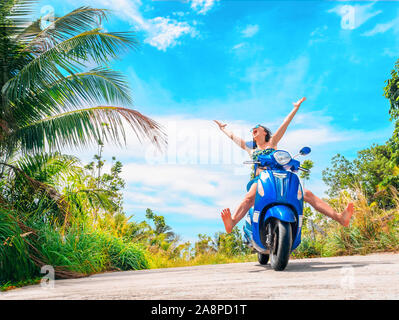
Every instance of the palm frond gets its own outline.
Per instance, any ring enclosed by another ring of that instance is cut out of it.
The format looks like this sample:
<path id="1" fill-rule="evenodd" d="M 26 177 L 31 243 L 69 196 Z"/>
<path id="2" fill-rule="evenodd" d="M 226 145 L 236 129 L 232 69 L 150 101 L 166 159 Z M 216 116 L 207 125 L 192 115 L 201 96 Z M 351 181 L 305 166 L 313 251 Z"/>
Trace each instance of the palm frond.
<path id="1" fill-rule="evenodd" d="M 44 52 L 30 62 L 16 75 L 6 82 L 2 89 L 2 93 L 7 96 L 9 100 L 13 101 L 27 95 L 31 91 L 36 91 L 41 89 L 45 89 L 52 83 L 62 80 L 66 73 L 70 75 L 81 71 L 84 66 L 84 61 L 92 60 L 96 63 L 108 63 L 111 59 L 116 58 L 122 51 L 135 46 L 136 40 L 131 32 L 102 32 L 98 29 L 94 29 L 80 34 L 64 41 Z"/>
<path id="2" fill-rule="evenodd" d="M 24 50 L 33 50 L 36 52 L 42 52 L 62 41 L 66 40 L 70 37 L 90 29 L 100 27 L 103 20 L 106 20 L 108 11 L 109 10 L 93 8 L 86 6 L 78 8 L 63 16 L 59 17 L 54 17 L 54 20 L 46 28 L 37 30 L 31 28 L 24 31 L 24 33 L 29 41 Z M 41 19 L 39 19 L 34 23 L 40 26 Z"/>
<path id="3" fill-rule="evenodd" d="M 20 100 L 11 107 L 11 114 L 13 121 L 23 126 L 33 121 L 37 121 L 52 114 L 69 110 L 74 110 L 83 105 L 97 105 L 101 104 L 112 105 L 129 105 L 133 102 L 130 96 L 130 89 L 125 78 L 121 73 L 105 67 L 99 67 L 88 71 L 68 76 L 54 83 L 46 89 L 35 93 L 31 92 L 28 96 Z"/>
<path id="4" fill-rule="evenodd" d="M 33 21 L 32 21 L 24 28 L 18 33 L 15 34 L 15 40 L 22 43 L 27 43 L 31 41 L 36 35 L 42 31 L 41 24 L 41 18 L 40 18 Z M 30 50 L 26 50 L 26 44 L 23 49 L 25 50 L 23 51 L 34 51 L 34 47 Z"/>
<path id="5" fill-rule="evenodd" d="M 43 191 L 50 199 L 56 203 L 61 212 L 64 216 L 68 216 L 69 208 L 68 204 L 66 203 L 64 198 L 56 189 L 49 185 L 39 181 L 31 177 L 26 173 L 22 170 L 14 165 L 7 163 L 0 162 L 0 166 L 5 167 L 11 169 L 8 176 L 9 179 L 18 179 L 32 186 L 34 190 Z"/>
<path id="6" fill-rule="evenodd" d="M 13 36 L 18 33 L 25 29 L 30 22 L 31 17 L 33 13 L 33 4 L 37 3 L 37 0 L 2 0 L 0 7 L 0 25 L 3 30 L 3 32 Z"/>
<path id="7" fill-rule="evenodd" d="M 70 176 L 78 174 L 82 174 L 82 170 L 80 166 L 80 160 L 74 156 L 62 154 L 57 152 L 53 153 L 41 153 L 33 155 L 25 155 L 17 159 L 13 164 L 35 180 L 45 183 L 54 187 L 61 185 L 60 181 L 65 180 Z"/>
<path id="8" fill-rule="evenodd" d="M 116 104 L 129 105 L 133 102 L 129 94 L 130 89 L 125 77 L 122 73 L 118 72 L 106 67 L 98 67 L 85 72 L 71 75 L 51 86 L 48 90 L 53 94 L 60 92 L 64 95 L 64 99 L 57 99 L 58 102 L 63 104 L 64 106 L 75 107 L 79 104 Z"/>
<path id="9" fill-rule="evenodd" d="M 16 70 L 27 63 L 28 52 L 23 55 L 18 54 L 21 48 L 20 44 L 15 39 L 16 34 L 26 26 L 30 21 L 32 10 L 32 4 L 37 1 L 31 0 L 3 0 L 0 5 L 0 62 L 2 66 L 2 71 L 0 79 L 0 89 L 11 77 L 16 75 Z M 5 97 L 2 98 L 2 108 L 6 104 Z"/>
<path id="10" fill-rule="evenodd" d="M 95 29 L 83 32 L 58 44 L 60 50 L 66 52 L 69 56 L 84 60 L 92 59 L 96 63 L 107 63 L 112 59 L 118 58 L 118 55 L 122 53 L 129 48 L 135 49 L 138 45 L 134 32 L 102 32 L 100 28 Z"/>
<path id="11" fill-rule="evenodd" d="M 141 143 L 143 137 L 148 139 L 159 148 L 166 146 L 166 136 L 158 123 L 151 119 L 134 110 L 120 107 L 104 106 L 100 106 L 91 108 L 76 110 L 52 116 L 30 124 L 17 130 L 10 138 L 16 143 L 20 142 L 20 146 L 23 153 L 30 152 L 38 152 L 44 150 L 46 143 L 51 150 L 60 150 L 66 146 L 72 147 L 79 146 L 86 146 L 92 143 L 97 143 L 99 139 L 103 139 L 107 142 L 114 142 L 121 145 L 121 139 L 126 144 L 126 138 L 123 120 L 126 120 Z M 104 123 L 109 124 L 104 127 Z"/>
<path id="12" fill-rule="evenodd" d="M 100 208 L 108 212 L 112 212 L 118 208 L 118 204 L 111 200 L 116 193 L 109 190 L 97 189 L 88 189 L 84 188 L 77 191 L 71 192 L 67 192 L 66 195 L 67 198 L 71 197 L 74 194 L 83 194 L 85 199 L 88 203 L 92 209 L 96 209 Z"/>

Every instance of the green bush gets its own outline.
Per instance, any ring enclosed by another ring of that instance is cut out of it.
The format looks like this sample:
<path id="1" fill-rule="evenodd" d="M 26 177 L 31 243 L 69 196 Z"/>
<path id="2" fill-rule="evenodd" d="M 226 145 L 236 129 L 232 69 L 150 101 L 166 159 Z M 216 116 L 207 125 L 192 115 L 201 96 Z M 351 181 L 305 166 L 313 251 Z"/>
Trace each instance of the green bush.
<path id="1" fill-rule="evenodd" d="M 105 234 L 101 234 L 102 242 L 102 247 L 104 251 L 107 255 L 110 268 L 114 269 L 115 268 L 122 270 L 136 270 L 145 269 L 149 268 L 149 264 L 145 256 L 143 248 L 135 244 L 125 242 L 120 238 L 115 237 L 111 235 Z"/>
<path id="2" fill-rule="evenodd" d="M 125 242 L 123 240 L 105 232 L 83 227 L 71 227 L 63 237 L 60 231 L 47 226 L 41 229 L 41 237 L 38 241 L 40 244 L 40 250 L 43 254 L 50 265 L 63 267 L 71 271 L 88 274 L 114 269 L 127 270 L 134 270 L 148 268 L 148 263 L 145 258 L 143 250 L 134 244 Z"/>
<path id="3" fill-rule="evenodd" d="M 0 285 L 10 281 L 18 281 L 31 278 L 38 270 L 29 257 L 27 245 L 26 244 L 21 236 L 23 233 L 19 226 L 15 217 L 13 217 L 13 211 L 0 207 Z"/>
<path id="4" fill-rule="evenodd" d="M 321 241 L 314 240 L 310 237 L 306 236 L 301 239 L 301 243 L 296 249 L 293 253 L 293 257 L 296 258 L 309 258 L 314 257 L 321 256 L 322 252 L 322 243 L 319 242 Z"/>
<path id="5" fill-rule="evenodd" d="M 41 225 L 38 233 L 37 248 L 43 256 L 47 264 L 54 266 L 62 267 L 68 270 L 83 274 L 87 274 L 99 272 L 106 270 L 107 262 L 107 255 L 104 249 L 102 238 L 96 233 L 81 227 L 71 227 L 63 236 L 60 230 L 48 225 Z"/>
<path id="6" fill-rule="evenodd" d="M 40 276 L 40 268 L 33 263 L 30 255 L 34 254 L 43 263 L 69 271 L 85 275 L 111 270 L 135 270 L 149 268 L 149 264 L 144 254 L 144 249 L 133 243 L 124 241 L 108 233 L 81 226 L 72 226 L 63 234 L 62 230 L 54 226 L 41 223 L 32 225 L 36 232 L 37 236 L 28 235 L 25 240 L 21 237 L 22 231 L 12 215 L 4 209 L 0 209 L 0 285 L 31 279 Z"/>

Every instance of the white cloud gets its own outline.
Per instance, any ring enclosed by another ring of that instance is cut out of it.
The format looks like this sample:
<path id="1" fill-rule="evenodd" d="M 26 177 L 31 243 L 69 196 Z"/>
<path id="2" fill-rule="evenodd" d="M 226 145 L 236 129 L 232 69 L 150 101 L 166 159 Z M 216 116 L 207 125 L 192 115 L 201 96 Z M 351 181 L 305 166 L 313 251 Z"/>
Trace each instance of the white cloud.
<path id="1" fill-rule="evenodd" d="M 393 49 L 389 48 L 385 48 L 383 51 L 382 55 L 384 56 L 388 56 L 394 58 L 398 56 L 399 54 L 399 48 L 397 47 Z"/>
<path id="2" fill-rule="evenodd" d="M 155 205 L 158 205 L 162 203 L 162 199 L 155 197 L 151 196 L 151 193 L 145 192 L 147 193 L 142 192 L 145 190 L 141 190 L 141 192 L 124 191 L 123 194 L 124 194 L 124 198 L 134 202 L 137 206 L 141 204 L 146 206 L 147 207 Z"/>
<path id="3" fill-rule="evenodd" d="M 172 15 L 176 16 L 183 17 L 188 13 L 186 12 L 179 11 L 177 12 L 173 12 Z"/>
<path id="4" fill-rule="evenodd" d="M 292 95 L 294 87 L 297 95 L 305 94 L 309 95 L 311 94 L 310 89 L 313 89 L 313 85 L 310 82 L 313 76 L 308 74 L 310 61 L 308 55 L 301 55 L 287 62 L 285 65 L 277 66 L 271 61 L 267 59 L 251 61 L 244 70 L 243 74 L 239 77 L 242 81 L 249 82 L 252 86 L 252 90 L 254 94 L 268 95 L 273 105 L 278 106 L 286 105 L 286 100 L 288 95 Z M 315 95 L 311 97 L 315 100 Z"/>
<path id="5" fill-rule="evenodd" d="M 325 33 L 328 28 L 327 24 L 323 26 L 320 26 L 311 32 L 310 36 L 309 45 L 314 45 L 312 44 L 323 42 L 328 40 Z"/>
<path id="6" fill-rule="evenodd" d="M 191 8 L 199 14 L 205 14 L 210 10 L 211 10 L 218 0 L 189 0 L 189 1 L 191 4 Z"/>
<path id="7" fill-rule="evenodd" d="M 352 139 L 349 136 L 342 133 L 337 132 L 329 127 L 320 126 L 316 125 L 313 129 L 305 129 L 291 130 L 287 132 L 281 141 L 281 147 L 285 149 L 290 150 L 292 154 L 299 149 L 302 145 L 313 146 L 318 146 Z"/>
<path id="8" fill-rule="evenodd" d="M 259 62 L 257 61 L 247 67 L 245 71 L 245 75 L 240 79 L 243 81 L 253 83 L 264 80 L 269 76 L 270 78 L 268 79 L 271 79 L 273 75 L 275 75 L 276 68 L 273 68 L 273 64 L 271 60 L 266 59 L 263 61 Z"/>
<path id="9" fill-rule="evenodd" d="M 158 191 L 167 187 L 169 192 L 184 192 L 191 195 L 201 197 L 213 197 L 217 189 L 220 185 L 219 173 L 211 169 L 204 169 L 200 166 L 194 165 L 165 164 L 159 165 L 145 164 L 129 163 L 124 166 L 123 173 L 123 178 L 129 183 L 142 184 L 158 190 Z"/>
<path id="10" fill-rule="evenodd" d="M 124 166 L 123 171 L 123 177 L 128 183 L 128 190 L 134 190 L 125 192 L 125 200 L 131 205 L 143 209 L 149 206 L 160 212 L 174 213 L 178 213 L 199 218 L 207 219 L 212 218 L 219 219 L 219 211 L 225 207 L 235 207 L 238 203 L 245 193 L 245 184 L 247 180 L 247 176 L 235 176 L 233 171 L 227 168 L 221 169 L 221 166 L 177 165 L 166 164 L 164 165 L 155 165 L 130 163 Z M 154 191 L 143 191 L 143 186 L 150 186 Z"/>
<path id="11" fill-rule="evenodd" d="M 111 9 L 121 19 L 125 20 L 136 30 L 145 32 L 146 36 L 144 41 L 160 50 L 165 50 L 169 47 L 172 47 L 179 43 L 178 39 L 185 35 L 189 35 L 194 38 L 198 33 L 193 26 L 186 21 L 179 21 L 176 19 L 160 16 L 152 18 L 145 18 L 141 12 L 141 10 L 145 11 L 146 7 L 142 8 L 142 1 L 138 0 L 87 0 L 85 4 L 90 4 L 90 2 L 96 7 L 102 7 Z M 181 18 L 184 16 L 179 14 L 177 16 Z"/>
<path id="12" fill-rule="evenodd" d="M 312 31 L 310 35 L 311 37 L 315 36 L 320 37 L 324 37 L 324 31 L 328 29 L 328 27 L 329 26 L 325 25 L 321 27 L 317 27 L 314 31 Z"/>
<path id="13" fill-rule="evenodd" d="M 259 26 L 257 25 L 247 25 L 245 28 L 239 31 L 242 37 L 245 38 L 250 38 L 254 36 L 259 30 Z M 242 53 L 246 57 L 250 56 L 248 50 L 249 44 L 247 44 L 249 43 L 244 41 L 237 44 L 232 47 L 232 50 L 234 50 L 236 55 Z M 251 49 L 252 49 L 256 51 L 257 50 L 257 46 L 253 44 L 251 44 Z"/>
<path id="14" fill-rule="evenodd" d="M 398 18 L 386 23 L 378 24 L 372 29 L 368 31 L 363 33 L 362 36 L 374 36 L 374 35 L 387 32 L 389 30 L 393 29 L 397 30 L 399 25 L 399 18 Z"/>
<path id="15" fill-rule="evenodd" d="M 249 38 L 254 36 L 259 30 L 259 26 L 257 25 L 248 25 L 246 28 L 241 31 L 242 36 L 246 38 Z"/>
<path id="16" fill-rule="evenodd" d="M 148 36 L 145 40 L 145 42 L 161 50 L 165 51 L 168 47 L 172 47 L 179 43 L 177 39 L 186 34 L 190 34 L 193 38 L 196 34 L 196 33 L 192 27 L 186 22 L 179 22 L 174 19 L 165 18 L 161 17 L 157 17 L 148 21 L 150 27 L 147 28 Z"/>
<path id="17" fill-rule="evenodd" d="M 241 42 L 243 43 L 239 43 L 235 45 L 234 45 L 232 49 L 235 50 L 242 48 L 247 45 L 246 44 L 245 42 Z"/>
<path id="18" fill-rule="evenodd" d="M 372 10 L 375 2 L 364 5 L 339 5 L 327 11 L 330 13 L 335 13 L 341 17 L 341 27 L 344 29 L 355 29 L 359 27 L 367 21 L 378 14 L 383 12 L 380 10 Z"/>

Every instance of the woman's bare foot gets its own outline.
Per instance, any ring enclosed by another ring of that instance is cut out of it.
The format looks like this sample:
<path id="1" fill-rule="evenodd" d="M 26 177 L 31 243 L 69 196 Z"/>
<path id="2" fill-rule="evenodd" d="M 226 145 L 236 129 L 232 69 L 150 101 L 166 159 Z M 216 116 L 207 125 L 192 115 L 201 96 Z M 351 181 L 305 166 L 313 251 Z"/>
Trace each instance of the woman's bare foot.
<path id="1" fill-rule="evenodd" d="M 221 213 L 221 216 L 225 226 L 226 232 L 229 233 L 232 231 L 233 227 L 233 223 L 230 210 L 229 208 L 225 208 L 227 209 L 223 209 Z"/>
<path id="2" fill-rule="evenodd" d="M 339 222 L 345 227 L 347 227 L 349 225 L 352 214 L 353 216 L 354 210 L 354 204 L 351 202 L 350 204 L 349 202 L 346 208 L 341 214 L 340 220 Z"/>

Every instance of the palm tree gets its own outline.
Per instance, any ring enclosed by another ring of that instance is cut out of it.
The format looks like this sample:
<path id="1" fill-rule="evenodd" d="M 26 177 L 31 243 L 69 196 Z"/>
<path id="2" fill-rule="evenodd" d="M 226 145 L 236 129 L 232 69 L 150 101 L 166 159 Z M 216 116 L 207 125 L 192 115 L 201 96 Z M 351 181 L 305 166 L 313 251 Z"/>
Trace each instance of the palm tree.
<path id="1" fill-rule="evenodd" d="M 107 19 L 108 10 L 85 7 L 81 7 L 63 16 L 57 17 L 44 28 L 41 18 L 31 22 L 33 4 L 37 0 L 2 0 L 0 7 L 0 87 L 1 91 L 0 112 L 0 156 L 5 163 L 14 153 L 30 154 L 47 150 L 52 151 L 67 146 L 85 146 L 92 143 L 96 143 L 102 138 L 120 145 L 126 142 L 124 122 L 130 125 L 139 140 L 148 139 L 159 148 L 166 144 L 166 137 L 158 123 L 135 110 L 125 107 L 132 104 L 127 82 L 122 74 L 110 68 L 108 63 L 126 50 L 138 48 L 138 42 L 132 32 L 105 32 L 101 27 L 103 21 Z M 93 63 L 95 67 L 89 68 Z"/>
<path id="2" fill-rule="evenodd" d="M 66 215 L 71 214 L 78 216 L 83 220 L 100 210 L 112 215 L 122 206 L 118 201 L 118 190 L 104 187 L 98 187 L 94 178 L 81 165 L 80 160 L 76 157 L 55 152 L 53 153 L 43 153 L 32 155 L 28 154 L 11 163 L 4 164 L 7 168 L 5 172 L 5 178 L 0 180 L 0 197 L 10 206 L 32 218 L 35 211 L 38 215 L 36 218 L 54 221 L 58 219 L 61 223 L 66 221 Z"/>

